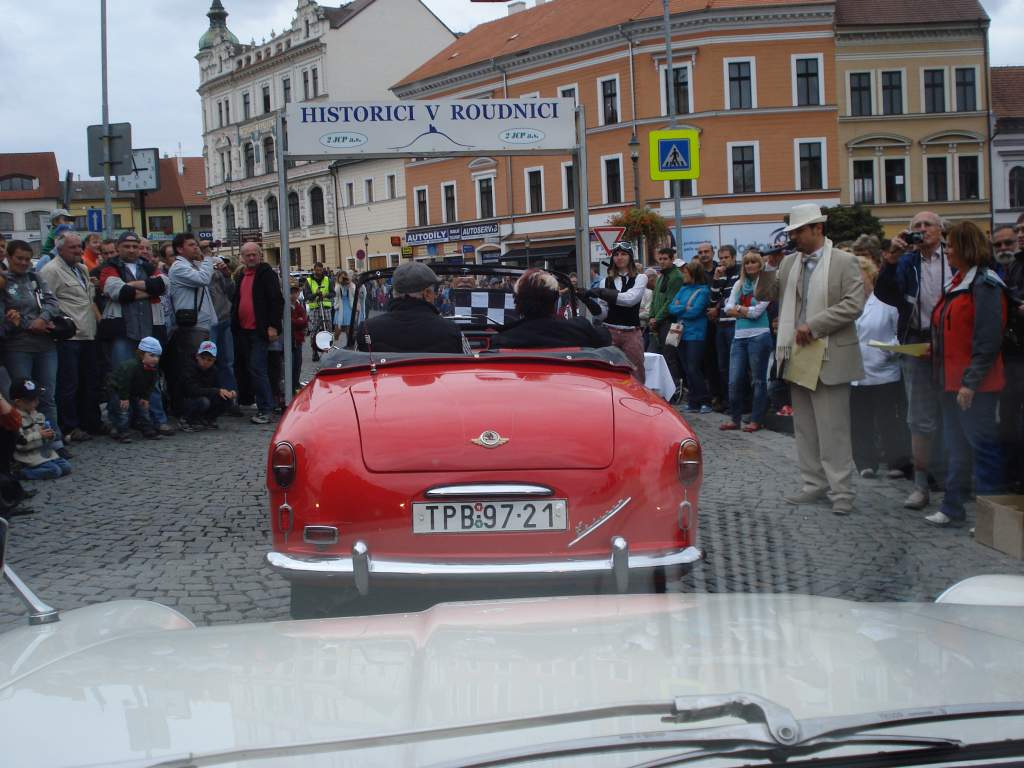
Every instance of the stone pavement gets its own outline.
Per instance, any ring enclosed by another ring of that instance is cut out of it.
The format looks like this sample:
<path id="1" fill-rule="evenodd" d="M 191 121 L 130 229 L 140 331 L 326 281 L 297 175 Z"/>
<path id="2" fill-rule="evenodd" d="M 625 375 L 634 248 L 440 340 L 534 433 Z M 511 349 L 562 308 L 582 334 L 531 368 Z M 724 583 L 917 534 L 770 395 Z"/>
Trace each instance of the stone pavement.
<path id="1" fill-rule="evenodd" d="M 289 586 L 264 564 L 269 542 L 263 466 L 273 426 L 253 426 L 247 419 L 225 418 L 221 430 L 121 445 L 104 438 L 75 446 L 74 474 L 60 480 L 37 483 L 36 514 L 12 520 L 9 562 L 39 595 L 58 608 L 67 609 L 117 598 L 148 598 L 174 607 L 198 624 L 287 619 Z M 779 497 L 796 482 L 793 438 L 765 431 L 751 435 L 718 431 L 721 415 L 696 416 L 691 420 L 704 445 L 706 472 L 700 504 L 700 541 L 709 550 L 709 561 L 675 588 L 713 591 L 795 591 L 862 600 L 930 600 L 955 581 L 978 573 L 1024 573 L 1024 564 L 975 543 L 966 530 L 935 530 L 899 505 L 910 489 L 907 481 L 858 481 L 857 513 L 847 518 L 835 517 L 827 506 L 788 507 Z M 23 622 L 25 615 L 11 588 L 0 585 L 0 630 Z"/>

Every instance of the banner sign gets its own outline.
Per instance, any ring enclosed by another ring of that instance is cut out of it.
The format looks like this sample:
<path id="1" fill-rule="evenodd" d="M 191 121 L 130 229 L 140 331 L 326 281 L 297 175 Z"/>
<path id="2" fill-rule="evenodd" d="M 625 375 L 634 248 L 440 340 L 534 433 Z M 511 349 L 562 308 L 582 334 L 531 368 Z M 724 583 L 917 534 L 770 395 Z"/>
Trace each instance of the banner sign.
<path id="1" fill-rule="evenodd" d="M 485 222 L 475 224 L 455 225 L 407 231 L 405 237 L 406 243 L 410 245 L 419 245 L 455 242 L 464 240 L 481 239 L 488 236 L 497 236 L 499 232 L 499 226 L 497 222 Z"/>
<path id="2" fill-rule="evenodd" d="M 288 154 L 294 156 L 365 155 L 378 156 L 404 156 L 567 153 L 576 147 L 575 101 L 569 97 L 544 99 L 426 100 L 383 102 L 293 103 L 287 106 L 288 136 Z"/>

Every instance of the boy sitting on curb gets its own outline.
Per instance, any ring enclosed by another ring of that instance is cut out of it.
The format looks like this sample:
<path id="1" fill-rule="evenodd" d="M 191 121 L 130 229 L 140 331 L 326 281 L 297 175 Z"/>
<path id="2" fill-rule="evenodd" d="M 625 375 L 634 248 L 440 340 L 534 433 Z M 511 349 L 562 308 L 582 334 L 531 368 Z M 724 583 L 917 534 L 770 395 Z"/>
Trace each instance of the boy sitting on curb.
<path id="1" fill-rule="evenodd" d="M 43 414 L 37 410 L 39 404 L 41 389 L 31 379 L 18 379 L 12 383 L 10 393 L 21 420 L 20 435 L 15 448 L 14 459 L 21 478 L 29 480 L 55 479 L 71 473 L 71 463 L 57 455 L 52 445 L 55 433 Z"/>
<path id="2" fill-rule="evenodd" d="M 215 367 L 218 349 L 214 341 L 203 341 L 200 345 L 194 359 L 187 364 L 181 375 L 181 385 L 184 415 L 180 422 L 180 427 L 183 432 L 194 432 L 203 429 L 218 429 L 217 418 L 229 408 L 237 393 L 219 386 L 219 376 Z"/>
<path id="3" fill-rule="evenodd" d="M 119 442 L 130 443 L 131 439 L 127 433 L 132 404 L 133 399 L 146 420 L 142 434 L 147 438 L 158 438 L 160 434 L 149 417 L 149 399 L 159 377 L 159 364 L 162 348 L 158 340 L 153 337 L 145 337 L 139 342 L 135 357 L 127 360 L 112 371 L 109 378 L 110 398 L 108 405 L 108 414 L 112 427 L 110 436 Z"/>

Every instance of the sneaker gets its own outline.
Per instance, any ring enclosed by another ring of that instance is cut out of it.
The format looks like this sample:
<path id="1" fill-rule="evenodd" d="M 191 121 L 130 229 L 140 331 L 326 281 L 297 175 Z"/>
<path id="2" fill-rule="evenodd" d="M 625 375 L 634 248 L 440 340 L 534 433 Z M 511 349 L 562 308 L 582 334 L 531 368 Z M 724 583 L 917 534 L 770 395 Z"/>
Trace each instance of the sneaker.
<path id="1" fill-rule="evenodd" d="M 740 425 L 737 424 L 731 421 L 729 421 L 720 425 L 719 428 L 722 431 L 731 431 L 740 429 Z"/>
<path id="2" fill-rule="evenodd" d="M 925 508 L 930 502 L 930 495 L 928 491 L 915 487 L 903 504 L 904 508 L 915 510 L 920 510 Z"/>
<path id="3" fill-rule="evenodd" d="M 161 437 L 161 433 L 155 428 L 150 427 L 142 431 L 143 437 L 147 439 L 157 439 Z"/>
<path id="4" fill-rule="evenodd" d="M 75 428 L 65 435 L 65 440 L 69 442 L 85 442 L 91 440 L 92 436 L 87 432 L 79 428 Z"/>
<path id="5" fill-rule="evenodd" d="M 201 430 L 200 428 L 189 421 L 183 418 L 179 420 L 179 429 L 184 433 L 193 433 Z"/>
<path id="6" fill-rule="evenodd" d="M 762 425 L 756 422 L 750 422 L 743 427 L 743 432 L 748 433 L 752 433 L 763 429 Z"/>
<path id="7" fill-rule="evenodd" d="M 168 424 L 164 423 L 157 428 L 157 432 L 162 436 L 171 436 L 175 434 L 176 430 Z"/>
<path id="8" fill-rule="evenodd" d="M 699 413 L 701 409 L 695 406 L 686 406 L 683 410 L 687 413 Z"/>
<path id="9" fill-rule="evenodd" d="M 871 468 L 866 468 L 860 471 L 860 477 L 867 479 L 874 479 L 877 475 L 875 469 Z"/>
<path id="10" fill-rule="evenodd" d="M 120 443 L 124 444 L 131 443 L 133 439 L 125 432 L 121 432 L 113 429 L 109 432 L 109 436 L 114 440 Z"/>
<path id="11" fill-rule="evenodd" d="M 749 424 L 752 420 L 752 412 L 743 414 L 741 420 L 743 424 Z"/>
<path id="12" fill-rule="evenodd" d="M 202 425 L 205 429 L 214 430 L 218 430 L 219 426 L 216 420 L 212 419 L 205 419 L 202 421 Z"/>
<path id="13" fill-rule="evenodd" d="M 964 524 L 964 520 L 954 519 L 949 517 L 941 511 L 937 511 L 923 518 L 929 524 L 941 527 L 950 527 L 959 528 Z"/>
<path id="14" fill-rule="evenodd" d="M 802 490 L 798 492 L 785 495 L 782 499 L 787 503 L 792 505 L 811 504 L 825 498 L 827 491 L 823 490 Z"/>
<path id="15" fill-rule="evenodd" d="M 264 425 L 269 424 L 271 420 L 268 415 L 262 412 L 258 412 L 250 418 L 251 423 L 259 425 Z"/>
<path id="16" fill-rule="evenodd" d="M 884 476 L 888 479 L 901 479 L 905 478 L 905 474 L 902 470 L 898 469 L 889 469 Z"/>
<path id="17" fill-rule="evenodd" d="M 853 506 L 852 501 L 846 500 L 840 500 L 833 503 L 832 508 L 833 514 L 840 516 L 845 516 L 850 515 L 853 511 Z"/>
<path id="18" fill-rule="evenodd" d="M 709 414 L 714 412 L 713 406 L 706 405 L 702 405 L 699 410 L 699 413 L 704 414 Z"/>

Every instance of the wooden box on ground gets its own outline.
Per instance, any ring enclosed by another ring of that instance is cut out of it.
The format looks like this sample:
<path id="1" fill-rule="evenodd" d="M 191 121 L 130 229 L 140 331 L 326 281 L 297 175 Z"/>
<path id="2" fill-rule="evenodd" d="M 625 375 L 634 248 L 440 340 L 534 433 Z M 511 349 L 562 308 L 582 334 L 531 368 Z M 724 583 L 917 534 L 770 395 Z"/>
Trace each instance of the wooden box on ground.
<path id="1" fill-rule="evenodd" d="M 1005 553 L 1018 559 L 1024 559 L 1024 495 L 1006 495 L 1004 496 L 979 496 L 977 502 L 975 539 L 980 543 Z"/>

